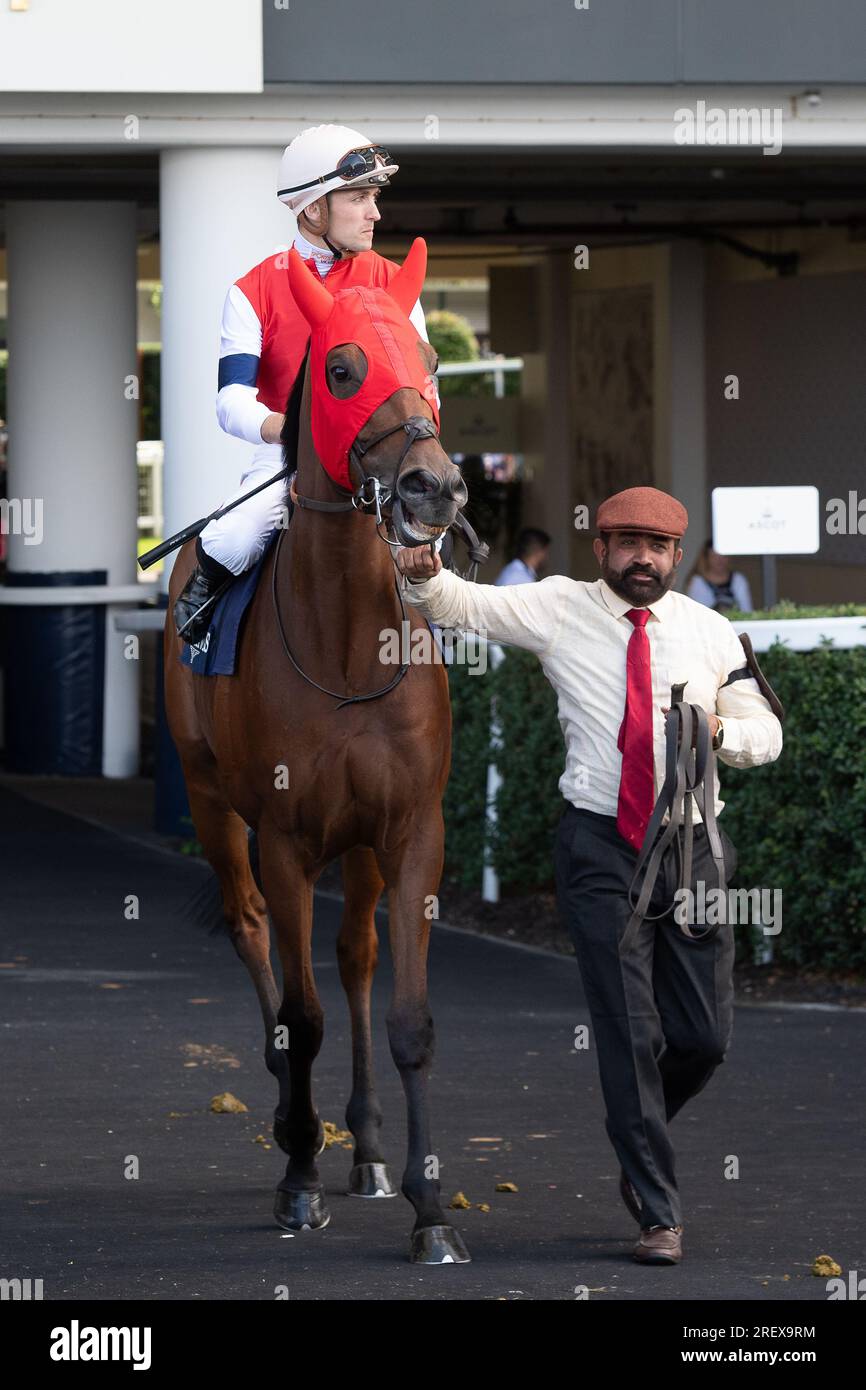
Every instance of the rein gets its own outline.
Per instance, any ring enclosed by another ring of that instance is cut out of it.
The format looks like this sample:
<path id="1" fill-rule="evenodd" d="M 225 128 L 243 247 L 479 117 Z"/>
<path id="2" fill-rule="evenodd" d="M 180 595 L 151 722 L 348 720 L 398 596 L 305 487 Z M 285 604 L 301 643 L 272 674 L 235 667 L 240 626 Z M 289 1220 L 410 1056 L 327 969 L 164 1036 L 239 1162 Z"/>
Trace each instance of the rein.
<path id="1" fill-rule="evenodd" d="M 296 661 L 290 649 L 286 636 L 279 604 L 277 585 L 277 568 L 281 544 L 286 533 L 284 529 L 278 537 L 271 574 L 271 588 L 273 605 L 279 634 L 286 655 L 297 672 L 310 684 L 320 691 L 339 700 L 338 710 L 344 705 L 374 699 L 386 694 L 398 684 L 408 669 L 408 663 L 402 663 L 396 675 L 387 685 L 376 691 L 356 696 L 346 696 L 342 693 L 332 691 L 322 686 L 306 674 Z M 354 500 L 347 504 L 313 503 L 311 498 L 303 501 L 298 496 L 297 501 L 302 505 L 313 505 L 316 510 L 345 510 L 347 506 L 354 507 Z M 403 621 L 407 620 L 405 605 L 395 576 L 395 588 L 400 603 Z"/>
<path id="2" fill-rule="evenodd" d="M 683 702 L 684 685 L 674 685 L 671 692 L 671 706 L 665 718 L 666 744 L 666 769 L 664 783 L 648 824 L 628 894 L 632 913 L 619 947 L 622 956 L 633 948 L 644 921 L 656 921 L 670 911 L 670 907 L 655 915 L 647 912 L 666 850 L 671 843 L 675 843 L 678 866 L 677 892 L 683 889 L 690 890 L 693 852 L 693 806 L 696 802 L 706 831 L 720 890 L 726 890 L 724 855 L 715 814 L 715 760 L 706 712 L 699 706 Z M 711 924 L 700 934 L 694 933 L 686 922 L 679 927 L 688 940 L 705 941 L 718 931 L 720 923 Z M 669 814 L 668 823 L 656 841 L 665 813 Z M 678 833 L 680 825 L 685 828 L 681 846 Z M 637 895 L 637 885 L 643 873 L 643 882 Z"/>

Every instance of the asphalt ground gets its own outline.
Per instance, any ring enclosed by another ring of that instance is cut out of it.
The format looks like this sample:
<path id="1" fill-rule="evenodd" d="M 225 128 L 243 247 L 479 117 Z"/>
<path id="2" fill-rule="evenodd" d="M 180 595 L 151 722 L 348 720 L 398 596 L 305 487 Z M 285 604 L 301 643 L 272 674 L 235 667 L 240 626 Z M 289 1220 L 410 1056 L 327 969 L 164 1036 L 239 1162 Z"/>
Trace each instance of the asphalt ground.
<path id="1" fill-rule="evenodd" d="M 2 1042 L 2 1278 L 42 1279 L 45 1300 L 273 1300 L 281 1288 L 291 1300 L 573 1300 L 587 1289 L 589 1300 L 828 1301 L 827 1281 L 810 1273 L 815 1256 L 828 1253 L 847 1273 L 866 1270 L 864 1047 L 866 1011 L 779 1007 L 738 1008 L 728 1060 L 672 1125 L 685 1212 L 684 1259 L 679 1267 L 640 1267 L 629 1258 L 637 1228 L 617 1196 L 618 1167 L 603 1128 L 603 1108 L 593 1052 L 574 1050 L 575 1027 L 589 1021 L 576 964 L 570 959 L 436 926 L 430 950 L 431 999 L 438 1037 L 432 1087 L 434 1134 L 446 1200 L 462 1191 L 473 1206 L 451 1213 L 474 1258 L 468 1265 L 421 1268 L 406 1260 L 413 1212 L 404 1198 L 364 1201 L 345 1195 L 352 1154 L 337 1143 L 319 1159 L 332 1216 L 325 1230 L 290 1236 L 275 1225 L 270 1208 L 286 1160 L 269 1136 L 276 1086 L 263 1064 L 260 1015 L 250 981 L 225 936 L 208 936 L 182 921 L 180 909 L 207 870 L 199 863 L 94 826 L 3 789 L 0 793 L 0 974 Z M 316 904 L 314 963 L 325 1015 L 325 1040 L 314 1070 L 320 1116 L 342 1128 L 350 1078 L 348 1015 L 335 963 L 340 902 L 320 896 Z M 384 1020 L 391 973 L 383 915 L 382 954 L 374 995 L 377 1067 L 388 1158 L 399 1185 L 406 1135 L 402 1091 L 388 1051 Z M 210 1098 L 228 1089 L 248 1106 L 247 1114 L 212 1114 Z M 124 915 L 129 894 L 139 897 L 139 918 Z M 740 1163 L 738 1179 L 724 1177 L 730 1154 Z M 494 1191 L 505 1180 L 518 1191 Z"/>

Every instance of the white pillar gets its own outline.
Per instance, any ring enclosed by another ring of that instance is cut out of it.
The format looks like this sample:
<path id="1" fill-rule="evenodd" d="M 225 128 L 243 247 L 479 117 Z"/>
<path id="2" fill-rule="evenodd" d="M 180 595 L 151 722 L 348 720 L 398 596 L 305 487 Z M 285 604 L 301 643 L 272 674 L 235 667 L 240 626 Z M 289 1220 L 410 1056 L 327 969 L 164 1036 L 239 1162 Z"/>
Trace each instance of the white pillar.
<path id="1" fill-rule="evenodd" d="M 576 496 L 574 441 L 571 418 L 571 302 L 575 272 L 572 251 L 550 251 L 543 266 L 543 282 L 545 286 L 545 348 L 547 368 L 544 448 L 545 462 L 542 490 L 545 498 L 544 527 L 551 536 L 551 554 L 547 573 L 571 574 L 572 544 L 574 533 L 574 507 L 581 499 Z"/>
<path id="2" fill-rule="evenodd" d="M 276 198 L 280 151 L 256 148 L 172 148 L 161 153 L 161 270 L 163 283 L 161 389 L 164 450 L 164 535 L 173 534 L 220 504 L 224 496 L 235 490 L 254 446 L 223 433 L 215 415 L 221 313 L 229 286 L 265 257 L 290 244 L 296 231 L 293 216 Z M 167 589 L 173 558 L 166 559 L 162 587 Z"/>
<path id="3" fill-rule="evenodd" d="M 135 582 L 137 497 L 136 448 L 138 401 L 136 374 L 136 208 L 133 202 L 12 201 L 7 204 L 9 308 L 9 496 L 43 500 L 43 540 L 30 546 L 21 534 L 9 537 L 9 567 L 12 572 L 106 571 L 108 592 Z M 120 637 L 107 622 L 102 770 L 108 775 L 130 775 L 138 771 L 139 664 L 123 660 Z"/>
<path id="4" fill-rule="evenodd" d="M 707 480 L 705 386 L 705 251 L 700 243 L 685 241 L 668 245 L 666 273 L 657 282 L 654 353 L 655 417 L 655 471 L 657 486 L 677 497 L 689 512 L 689 528 L 683 543 L 684 556 L 679 573 L 686 576 L 709 529 L 709 500 Z"/>
<path id="5" fill-rule="evenodd" d="M 7 202 L 9 365 L 9 496 L 44 498 L 44 537 L 41 545 L 29 545 L 18 535 L 9 536 L 9 569 L 20 572 L 106 569 L 108 585 L 129 584 L 135 577 L 137 403 L 133 378 L 136 370 L 136 253 L 135 204 L 124 202 Z"/>
<path id="6" fill-rule="evenodd" d="M 523 491 L 522 524 L 544 528 L 552 538 L 547 574 L 571 574 L 574 507 L 582 499 L 577 495 L 571 411 L 570 371 L 571 365 L 570 309 L 574 270 L 571 252 L 548 251 L 539 267 L 541 338 L 540 353 L 524 355 L 522 419 L 526 437 L 524 447 L 530 474 Z"/>

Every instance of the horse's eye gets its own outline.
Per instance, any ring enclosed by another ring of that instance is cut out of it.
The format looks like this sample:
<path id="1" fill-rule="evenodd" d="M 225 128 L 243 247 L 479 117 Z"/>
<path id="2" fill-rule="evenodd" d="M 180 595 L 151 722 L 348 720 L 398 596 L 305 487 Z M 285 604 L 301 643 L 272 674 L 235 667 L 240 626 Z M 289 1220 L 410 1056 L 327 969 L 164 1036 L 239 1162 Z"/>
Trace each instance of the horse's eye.
<path id="1" fill-rule="evenodd" d="M 337 399 L 348 400 L 359 391 L 367 373 L 368 365 L 366 357 L 358 345 L 340 344 L 333 347 L 326 360 L 326 382 L 331 395 Z"/>

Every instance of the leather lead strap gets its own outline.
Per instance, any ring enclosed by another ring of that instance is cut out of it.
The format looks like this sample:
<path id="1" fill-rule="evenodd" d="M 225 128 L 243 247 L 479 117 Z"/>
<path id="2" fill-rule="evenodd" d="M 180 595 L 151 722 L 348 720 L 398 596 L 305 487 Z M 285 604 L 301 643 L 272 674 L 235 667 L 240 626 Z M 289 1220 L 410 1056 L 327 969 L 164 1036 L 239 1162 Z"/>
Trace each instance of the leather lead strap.
<path id="1" fill-rule="evenodd" d="M 704 825 L 720 889 L 726 890 L 724 855 L 715 815 L 715 760 L 706 712 L 699 706 L 685 703 L 682 698 L 684 686 L 674 686 L 672 690 L 672 705 L 666 716 L 666 760 L 665 780 L 649 821 L 628 894 L 632 913 L 619 946 L 619 955 L 624 955 L 632 950 L 643 922 L 658 920 L 670 911 L 673 903 L 658 913 L 650 915 L 647 911 L 668 846 L 674 844 L 678 867 L 678 890 L 690 889 L 693 857 L 693 802 L 697 803 Z M 698 936 L 686 923 L 681 923 L 681 930 L 688 940 L 703 941 L 715 935 L 721 923 L 712 924 Z M 682 824 L 684 833 L 681 846 L 678 830 Z M 670 819 L 662 827 L 666 812 Z M 637 886 L 643 874 L 639 894 Z"/>
<path id="2" fill-rule="evenodd" d="M 739 639 L 745 653 L 749 670 L 769 704 L 772 711 L 780 721 L 784 723 L 785 715 L 784 706 L 767 679 L 759 664 L 751 643 L 751 639 L 747 633 L 740 633 Z"/>

